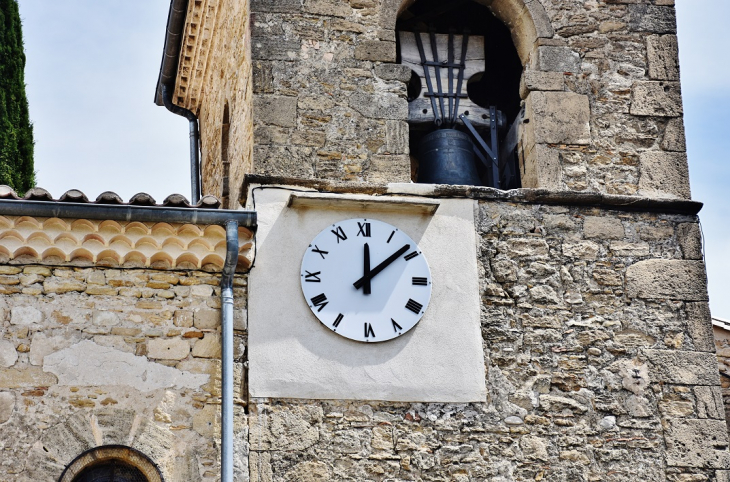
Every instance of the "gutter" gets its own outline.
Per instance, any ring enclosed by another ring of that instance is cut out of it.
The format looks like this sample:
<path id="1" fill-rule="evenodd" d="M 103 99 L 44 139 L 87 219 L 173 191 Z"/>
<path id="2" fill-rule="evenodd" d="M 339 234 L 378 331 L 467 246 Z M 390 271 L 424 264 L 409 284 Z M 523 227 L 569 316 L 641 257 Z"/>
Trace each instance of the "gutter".
<path id="1" fill-rule="evenodd" d="M 157 83 L 154 103 L 160 106 L 164 105 L 170 112 L 185 117 L 189 122 L 190 150 L 191 196 L 193 204 L 200 200 L 201 184 L 199 152 L 199 130 L 197 117 L 192 111 L 173 104 L 172 98 L 179 62 L 183 31 L 185 26 L 188 4 L 188 0 L 171 0 L 166 32 L 163 55 Z"/>
<path id="2" fill-rule="evenodd" d="M 127 221 L 181 223 L 213 225 L 225 225 L 230 221 L 235 221 L 241 226 L 248 228 L 255 228 L 257 224 L 256 211 L 228 210 L 188 207 L 183 208 L 169 207 L 118 205 L 94 204 L 0 199 L 0 215 L 92 219 L 107 219 Z"/>

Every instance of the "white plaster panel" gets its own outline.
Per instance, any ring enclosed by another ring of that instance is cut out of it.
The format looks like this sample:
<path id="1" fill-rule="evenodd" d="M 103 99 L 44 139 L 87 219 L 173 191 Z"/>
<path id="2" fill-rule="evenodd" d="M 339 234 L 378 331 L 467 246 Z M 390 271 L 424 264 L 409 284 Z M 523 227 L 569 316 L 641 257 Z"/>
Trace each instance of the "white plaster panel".
<path id="1" fill-rule="evenodd" d="M 249 386 L 251 397 L 262 397 L 442 402 L 486 401 L 485 371 L 481 333 L 474 212 L 474 201 L 465 199 L 442 199 L 435 216 L 379 211 L 288 208 L 289 191 L 276 189 L 262 189 L 254 192 L 258 217 L 257 254 L 249 280 Z M 326 226 L 341 220 L 355 217 L 378 219 L 398 227 L 416 241 L 428 260 L 433 281 L 431 303 L 419 324 L 407 334 L 388 342 L 368 344 L 342 338 L 323 326 L 311 312 L 302 294 L 299 280 L 302 257 L 311 240 Z"/>
<path id="2" fill-rule="evenodd" d="M 102 386 L 109 385 L 127 385 L 144 392 L 171 387 L 196 389 L 209 381 L 209 375 L 194 374 L 152 362 L 143 356 L 137 356 L 109 347 L 101 346 L 89 340 L 85 340 L 72 346 L 45 356 L 43 360 L 43 371 L 55 374 L 58 378 L 58 385 Z"/>

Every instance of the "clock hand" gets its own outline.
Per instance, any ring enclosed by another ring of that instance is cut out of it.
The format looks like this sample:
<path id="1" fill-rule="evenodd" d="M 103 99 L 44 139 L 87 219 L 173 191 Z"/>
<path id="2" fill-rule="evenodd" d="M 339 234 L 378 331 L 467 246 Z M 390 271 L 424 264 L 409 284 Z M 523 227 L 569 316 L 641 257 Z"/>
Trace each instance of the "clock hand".
<path id="1" fill-rule="evenodd" d="M 364 243 L 364 262 L 363 277 L 365 280 L 363 286 L 363 294 L 367 295 L 371 294 L 371 289 L 370 266 L 370 254 L 369 247 L 368 243 Z"/>
<path id="2" fill-rule="evenodd" d="M 379 264 L 360 279 L 353 283 L 353 286 L 357 289 L 361 288 L 366 282 L 370 280 L 382 271 L 394 261 L 409 249 L 411 245 L 407 244 L 401 248 L 385 260 Z"/>

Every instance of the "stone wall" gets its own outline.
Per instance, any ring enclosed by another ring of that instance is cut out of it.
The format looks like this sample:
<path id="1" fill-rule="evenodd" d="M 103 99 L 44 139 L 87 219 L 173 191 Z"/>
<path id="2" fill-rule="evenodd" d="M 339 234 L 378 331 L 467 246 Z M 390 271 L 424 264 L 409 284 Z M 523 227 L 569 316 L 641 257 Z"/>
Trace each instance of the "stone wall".
<path id="1" fill-rule="evenodd" d="M 730 455 L 712 339 L 698 226 L 695 216 L 622 212 L 588 207 L 553 206 L 481 201 L 478 208 L 479 266 L 481 276 L 482 326 L 488 393 L 485 403 L 458 404 L 252 399 L 248 420 L 251 481 L 322 480 L 514 480 L 597 481 L 601 480 L 684 481 L 727 480 Z"/>
<path id="2" fill-rule="evenodd" d="M 239 207 L 238 201 L 244 174 L 251 172 L 253 138 L 252 85 L 250 53 L 249 1 L 203 0 L 189 2 L 188 12 L 175 92 L 176 103 L 195 111 L 200 118 L 202 191 L 203 195 L 213 195 L 223 200 L 224 208 L 234 209 Z M 224 111 L 227 105 L 229 112 L 228 146 L 222 146 Z M 223 148 L 227 148 L 228 166 L 224 165 L 222 158 Z M 228 177 L 228 191 L 224 192 L 224 177 Z"/>
<path id="3" fill-rule="evenodd" d="M 406 87 L 411 71 L 396 64 L 395 22 L 400 5 L 393 0 L 309 1 L 253 0 L 249 19 L 248 3 L 223 0 L 190 2 L 186 47 L 188 61 L 182 59 L 177 88 L 178 102 L 201 114 L 205 193 L 219 193 L 223 175 L 220 160 L 221 121 L 225 102 L 231 107 L 231 193 L 237 192 L 243 173 L 370 182 L 397 182 L 410 180 Z M 673 1 L 662 0 L 562 1 L 483 0 L 495 15 L 509 26 L 524 68 L 520 89 L 527 122 L 520 127 L 519 152 L 523 186 L 661 197 L 689 197 Z"/>
<path id="4" fill-rule="evenodd" d="M 730 332 L 717 326 L 713 326 L 714 338 L 717 358 L 723 397 L 726 421 L 730 419 Z M 730 424 L 728 430 L 730 434 Z"/>
<path id="5" fill-rule="evenodd" d="M 215 480 L 219 473 L 218 424 L 220 398 L 220 320 L 219 275 L 204 272 L 0 265 L 0 469 L 0 480 L 57 481 L 65 466 L 84 451 L 100 445 L 117 444 L 131 446 L 151 458 L 167 481 Z M 235 277 L 236 391 L 240 406 L 241 361 L 244 355 L 246 275 Z M 237 421 L 238 448 L 246 433 Z M 245 466 L 237 469 L 247 473 Z"/>

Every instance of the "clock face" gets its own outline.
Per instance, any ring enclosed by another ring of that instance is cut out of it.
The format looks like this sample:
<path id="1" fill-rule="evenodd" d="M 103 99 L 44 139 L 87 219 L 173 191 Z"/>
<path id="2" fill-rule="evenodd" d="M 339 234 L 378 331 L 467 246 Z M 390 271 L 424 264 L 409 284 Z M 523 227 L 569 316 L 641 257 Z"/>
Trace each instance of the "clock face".
<path id="1" fill-rule="evenodd" d="M 303 294 L 309 307 L 322 324 L 339 335 L 361 342 L 382 342 L 398 337 L 415 326 L 427 308 L 431 293 L 431 276 L 427 261 L 415 242 L 405 233 L 392 225 L 370 218 L 345 220 L 325 228 L 309 245 L 303 257 L 301 272 L 301 283 Z"/>

